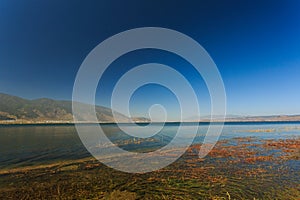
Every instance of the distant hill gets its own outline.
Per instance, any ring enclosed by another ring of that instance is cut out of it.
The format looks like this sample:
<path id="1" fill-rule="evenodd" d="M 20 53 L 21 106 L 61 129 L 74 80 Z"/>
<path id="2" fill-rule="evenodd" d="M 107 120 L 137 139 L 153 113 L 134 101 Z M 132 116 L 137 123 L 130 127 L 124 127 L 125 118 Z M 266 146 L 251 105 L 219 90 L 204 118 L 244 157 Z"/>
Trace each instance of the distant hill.
<path id="1" fill-rule="evenodd" d="M 253 122 L 260 121 L 264 122 L 287 121 L 300 121 L 300 115 L 271 115 L 269 116 L 247 116 L 231 118 L 227 118 L 226 121 L 230 121 L 235 122 L 233 121 L 245 122 L 249 122 L 249 121 Z"/>
<path id="2" fill-rule="evenodd" d="M 280 115 L 260 116 L 251 116 L 233 115 L 226 115 L 225 120 L 227 122 L 266 122 L 285 121 L 300 121 L 300 115 Z M 192 122 L 200 121 L 207 122 L 212 120 L 217 122 L 220 121 L 224 121 L 222 117 L 222 116 L 212 116 L 206 115 L 208 116 L 198 117 L 192 117 L 185 120 L 186 121 L 194 121 Z"/>
<path id="3" fill-rule="evenodd" d="M 143 123 L 147 123 L 151 122 L 151 120 L 147 118 L 143 117 L 134 117 L 133 116 L 132 121 L 137 123 L 142 122 Z"/>
<path id="4" fill-rule="evenodd" d="M 19 120 L 36 122 L 57 121 L 73 121 L 72 108 L 72 101 L 62 101 L 44 98 L 32 100 L 25 99 L 18 97 L 6 94 L 0 93 L 0 120 L 8 120 L 13 121 Z M 112 110 L 108 108 L 100 106 L 96 106 L 96 112 L 99 122 L 114 122 L 114 119 L 112 115 Z M 124 122 L 129 122 L 130 120 L 128 117 L 119 113 L 116 113 L 118 120 Z M 80 120 L 85 120 L 84 118 Z"/>
<path id="5" fill-rule="evenodd" d="M 6 94 L 0 93 L 0 123 L 42 123 L 73 122 L 72 107 L 72 101 L 55 100 L 51 99 L 44 98 L 32 100 L 25 99 L 18 97 Z M 239 122 L 262 121 L 300 121 L 300 115 L 284 115 L 262 116 L 248 116 L 230 115 L 226 115 L 226 122 Z M 115 122 L 114 118 L 112 114 L 112 109 L 100 106 L 95 106 L 96 114 L 99 122 Z M 199 121 L 210 121 L 210 116 L 205 116 L 201 118 L 197 117 L 193 117 L 185 120 L 186 121 L 194 122 Z M 130 122 L 130 118 L 120 113 L 116 113 L 116 117 L 119 122 Z M 150 120 L 146 118 L 142 117 L 134 117 L 131 121 L 138 122 L 150 122 Z M 91 116 L 89 113 L 85 113 L 85 115 L 82 115 L 78 121 L 85 121 Z M 213 116 L 211 121 L 221 121 L 220 116 Z"/>

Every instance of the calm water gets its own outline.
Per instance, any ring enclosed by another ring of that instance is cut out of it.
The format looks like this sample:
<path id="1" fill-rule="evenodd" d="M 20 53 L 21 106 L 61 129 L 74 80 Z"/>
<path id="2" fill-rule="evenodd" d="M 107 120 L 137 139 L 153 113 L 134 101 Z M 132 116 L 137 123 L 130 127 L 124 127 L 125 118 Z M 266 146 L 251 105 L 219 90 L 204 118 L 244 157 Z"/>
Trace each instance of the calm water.
<path id="1" fill-rule="evenodd" d="M 73 125 L 25 125 L 21 126 L 0 126 L 0 169 L 13 167 L 33 165 L 43 163 L 50 163 L 54 161 L 84 158 L 90 155 L 82 144 Z M 256 137 L 260 139 L 278 139 L 295 138 L 300 136 L 300 123 L 238 123 L 226 124 L 221 135 L 220 140 L 225 139 L 229 139 L 239 137 Z M 104 125 L 104 130 L 109 138 L 123 148 L 131 150 L 145 147 L 154 149 L 165 145 L 173 138 L 178 128 L 178 124 L 167 124 L 159 134 L 153 137 L 153 140 L 149 141 L 147 140 L 137 146 L 130 143 L 139 139 L 130 137 L 119 130 L 116 125 Z M 208 127 L 208 124 L 201 124 L 197 136 L 193 143 L 201 143 Z M 189 133 L 190 127 L 196 124 L 185 124 L 184 129 L 186 132 L 186 138 L 191 137 Z M 84 126 L 94 126 L 92 125 L 81 125 Z M 182 141 L 184 142 L 184 137 Z"/>

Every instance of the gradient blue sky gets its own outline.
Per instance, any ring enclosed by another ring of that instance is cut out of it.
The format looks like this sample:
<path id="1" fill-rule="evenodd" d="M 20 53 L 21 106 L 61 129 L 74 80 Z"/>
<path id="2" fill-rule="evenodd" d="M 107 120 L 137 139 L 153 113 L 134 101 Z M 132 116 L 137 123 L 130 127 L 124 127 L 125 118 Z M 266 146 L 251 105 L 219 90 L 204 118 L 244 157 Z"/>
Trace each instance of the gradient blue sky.
<path id="1" fill-rule="evenodd" d="M 71 99 L 73 83 L 77 72 L 83 60 L 92 49 L 102 41 L 115 34 L 128 29 L 149 26 L 155 26 L 169 28 L 185 33 L 200 43 L 209 53 L 217 65 L 223 78 L 226 89 L 228 101 L 228 113 L 246 115 L 299 114 L 300 110 L 300 1 L 286 0 L 264 1 L 255 0 L 249 1 L 152 1 L 32 1 L 17 1 L 3 0 L 0 4 L 0 92 L 19 96 L 31 99 L 43 97 L 58 99 Z M 104 77 L 108 85 L 97 92 L 97 103 L 109 106 L 108 98 L 113 84 L 121 74 L 135 65 L 154 61 L 170 65 L 185 74 L 198 92 L 198 97 L 203 104 L 202 110 L 208 114 L 209 100 L 205 86 L 200 77 L 196 76 L 188 63 L 166 52 L 146 50 L 129 53 L 114 62 Z M 132 100 L 132 109 L 135 114 L 143 114 L 148 105 L 155 103 L 167 104 L 175 113 L 177 103 L 173 96 L 166 89 L 156 86 L 146 86 L 137 91 Z"/>

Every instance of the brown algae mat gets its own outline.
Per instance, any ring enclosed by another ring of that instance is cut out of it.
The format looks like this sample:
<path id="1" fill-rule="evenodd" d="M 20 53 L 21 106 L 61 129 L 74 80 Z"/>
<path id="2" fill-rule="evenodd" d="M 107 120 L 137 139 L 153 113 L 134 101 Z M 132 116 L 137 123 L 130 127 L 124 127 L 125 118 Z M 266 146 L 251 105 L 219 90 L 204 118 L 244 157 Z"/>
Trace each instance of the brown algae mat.
<path id="1" fill-rule="evenodd" d="M 74 161 L 65 161 L 57 163 L 12 169 L 0 170 L 0 199 L 125 199 L 213 199 L 290 199 L 300 199 L 300 138 L 280 140 L 259 140 L 254 137 L 220 140 L 205 159 L 200 159 L 196 156 L 201 145 L 192 145 L 182 157 L 170 166 L 154 172 L 142 174 L 130 174 L 114 170 L 105 166 L 92 158 L 88 158 Z"/>

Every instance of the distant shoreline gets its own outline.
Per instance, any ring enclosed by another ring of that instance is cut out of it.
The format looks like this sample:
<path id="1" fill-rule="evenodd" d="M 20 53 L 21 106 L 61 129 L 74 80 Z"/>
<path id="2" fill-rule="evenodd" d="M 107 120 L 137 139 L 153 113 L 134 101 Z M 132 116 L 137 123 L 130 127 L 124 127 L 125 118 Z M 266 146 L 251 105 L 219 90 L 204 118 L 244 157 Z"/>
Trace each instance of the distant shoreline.
<path id="1" fill-rule="evenodd" d="M 118 124 L 123 125 L 134 125 L 132 124 L 146 125 L 150 123 L 148 122 L 137 122 L 133 123 L 125 122 L 120 123 L 112 122 L 71 122 L 67 121 L 55 122 L 24 122 L 26 123 L 15 122 L 17 123 L 0 121 L 0 126 L 8 126 L 12 125 L 13 126 L 34 125 L 49 126 L 54 125 L 52 126 L 59 125 L 93 125 L 97 124 L 104 125 L 114 125 Z M 291 120 L 273 121 L 262 121 L 264 120 L 258 121 L 260 120 L 254 121 L 256 120 L 250 121 L 242 121 L 244 120 L 239 121 L 235 120 L 236 121 L 224 121 L 226 122 L 218 121 L 198 121 L 200 122 L 195 121 L 187 122 L 189 121 L 184 122 L 180 122 L 176 121 L 172 122 L 165 122 L 166 125 L 167 124 L 180 124 L 180 123 L 188 125 L 189 124 L 193 125 L 198 123 L 199 125 L 218 124 L 233 124 L 231 125 L 238 124 L 279 124 L 277 123 L 284 124 L 294 124 L 292 123 L 300 124 L 300 120 L 294 120 L 296 121 Z M 151 122 L 154 124 L 163 124 L 164 122 Z"/>

